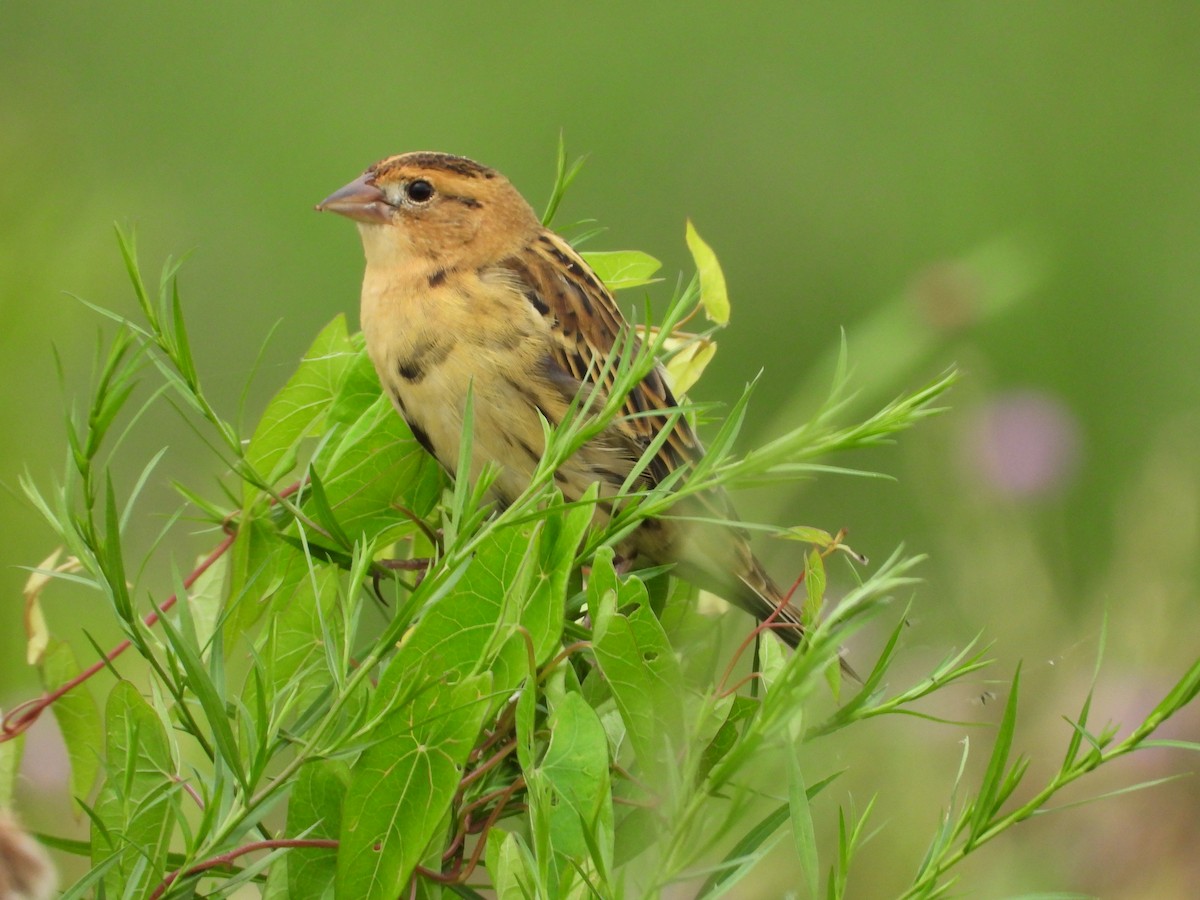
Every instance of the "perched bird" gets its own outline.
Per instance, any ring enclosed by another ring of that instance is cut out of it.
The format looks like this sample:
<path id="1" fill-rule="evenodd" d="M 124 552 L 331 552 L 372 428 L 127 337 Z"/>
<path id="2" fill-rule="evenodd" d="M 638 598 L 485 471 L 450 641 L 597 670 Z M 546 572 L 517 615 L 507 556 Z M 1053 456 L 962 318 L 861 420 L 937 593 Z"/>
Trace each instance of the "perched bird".
<path id="1" fill-rule="evenodd" d="M 542 226 L 530 205 L 503 175 L 468 158 L 432 152 L 414 152 L 386 158 L 316 206 L 356 221 L 367 259 L 361 297 L 361 323 L 368 351 L 384 389 L 418 441 L 453 475 L 457 466 L 467 389 L 473 390 L 474 428 L 470 477 L 477 477 L 487 462 L 501 466 L 490 492 L 497 503 L 507 505 L 527 486 L 545 448 L 539 415 L 558 424 L 580 391 L 610 391 L 612 378 L 603 363 L 616 346 L 623 346 L 630 327 L 604 284 L 564 239 Z M 577 500 L 592 482 L 600 482 L 599 516 L 656 435 L 667 427 L 671 432 L 642 476 L 642 486 L 653 485 L 678 468 L 690 466 L 704 452 L 690 424 L 671 413 L 677 405 L 660 368 L 655 368 L 625 397 L 622 416 L 557 469 L 555 479 L 567 500 Z M 676 574 L 764 619 L 783 606 L 783 595 L 751 551 L 746 533 L 738 527 L 671 520 L 646 520 L 617 551 L 634 565 L 674 564 Z M 671 514 L 736 519 L 726 495 L 715 490 L 681 500 Z M 777 634 L 794 647 L 803 636 L 798 611 L 786 605 L 775 618 Z"/>

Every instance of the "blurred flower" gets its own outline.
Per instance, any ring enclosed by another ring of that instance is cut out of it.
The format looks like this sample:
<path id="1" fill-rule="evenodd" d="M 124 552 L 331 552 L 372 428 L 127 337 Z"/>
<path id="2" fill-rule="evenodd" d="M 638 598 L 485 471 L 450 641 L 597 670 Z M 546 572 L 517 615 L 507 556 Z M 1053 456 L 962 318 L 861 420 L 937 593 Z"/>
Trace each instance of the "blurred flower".
<path id="1" fill-rule="evenodd" d="M 44 715 L 30 727 L 25 736 L 26 744 L 21 760 L 21 775 L 35 791 L 44 794 L 60 793 L 67 789 L 70 776 L 70 764 L 63 738 L 53 716 Z"/>
<path id="2" fill-rule="evenodd" d="M 1018 498 L 1032 497 L 1063 489 L 1074 474 L 1078 462 L 1080 446 L 1080 431 L 1076 418 L 1061 400 L 1044 391 L 1023 390 L 998 394 L 976 412 L 968 426 L 964 442 L 965 462 L 969 473 L 996 492 Z"/>

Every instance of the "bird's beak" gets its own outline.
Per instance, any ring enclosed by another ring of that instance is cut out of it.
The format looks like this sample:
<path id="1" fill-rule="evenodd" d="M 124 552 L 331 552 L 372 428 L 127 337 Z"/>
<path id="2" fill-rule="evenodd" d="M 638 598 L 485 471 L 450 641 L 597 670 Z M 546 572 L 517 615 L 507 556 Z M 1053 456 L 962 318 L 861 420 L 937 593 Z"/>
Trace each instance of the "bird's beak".
<path id="1" fill-rule="evenodd" d="M 382 224 L 390 222 L 393 208 L 387 201 L 386 195 L 373 183 L 373 173 L 367 173 L 343 187 L 326 198 L 314 208 L 318 211 L 331 211 L 345 216 L 356 221 L 371 224 Z"/>

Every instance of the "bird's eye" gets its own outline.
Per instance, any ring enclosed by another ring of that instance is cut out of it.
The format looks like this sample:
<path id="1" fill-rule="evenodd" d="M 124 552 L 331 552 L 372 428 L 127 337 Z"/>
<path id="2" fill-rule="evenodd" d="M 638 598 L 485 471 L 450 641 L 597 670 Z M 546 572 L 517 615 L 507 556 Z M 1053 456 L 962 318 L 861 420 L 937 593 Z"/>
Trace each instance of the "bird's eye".
<path id="1" fill-rule="evenodd" d="M 433 185 L 425 179 L 418 179 L 410 182 L 406 185 L 405 190 L 406 195 L 409 200 L 416 203 L 424 203 L 429 201 L 433 196 L 435 191 Z"/>

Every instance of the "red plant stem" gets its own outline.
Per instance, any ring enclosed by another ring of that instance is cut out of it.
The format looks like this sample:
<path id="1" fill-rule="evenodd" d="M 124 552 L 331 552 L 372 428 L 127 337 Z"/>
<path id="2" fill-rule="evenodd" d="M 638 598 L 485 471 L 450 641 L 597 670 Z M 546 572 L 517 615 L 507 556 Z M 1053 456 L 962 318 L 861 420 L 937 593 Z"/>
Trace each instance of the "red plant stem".
<path id="1" fill-rule="evenodd" d="M 484 763 L 477 767 L 460 781 L 459 790 L 461 792 L 472 783 L 497 764 L 505 757 L 515 750 L 517 746 L 516 740 L 513 740 L 497 752 Z"/>
<path id="2" fill-rule="evenodd" d="M 562 662 L 574 653 L 583 650 L 592 648 L 592 641 L 580 640 L 569 645 L 564 648 L 551 660 L 544 666 L 538 677 L 539 683 L 543 680 Z"/>
<path id="3" fill-rule="evenodd" d="M 253 852 L 283 848 L 313 848 L 336 849 L 340 841 L 332 839 L 272 839 L 249 844 L 211 858 L 185 870 L 177 870 L 167 875 L 150 896 L 150 900 L 158 900 L 172 883 L 181 877 L 189 877 L 225 865 L 242 856 Z"/>
<path id="4" fill-rule="evenodd" d="M 132 645 L 127 638 L 114 647 L 102 661 L 98 661 L 59 687 L 38 697 L 20 704 L 12 709 L 4 718 L 0 730 L 0 743 L 13 739 L 28 729 L 48 707 L 68 692 L 86 681 L 110 664 Z M 183 581 L 184 589 L 189 588 L 230 549 L 236 537 L 236 532 L 229 534 Z M 158 622 L 160 611 L 165 613 L 177 602 L 178 594 L 172 594 L 160 606 L 159 610 L 148 614 L 142 619 L 145 626 L 151 627 Z"/>
<path id="5" fill-rule="evenodd" d="M 747 634 L 730 661 L 720 683 L 722 686 L 726 685 L 738 661 L 755 639 L 763 633 L 774 628 L 791 628 L 796 627 L 790 623 L 777 623 L 776 619 L 788 605 L 793 595 L 805 578 L 806 573 L 802 572 L 771 613 L 752 630 Z M 731 691 L 723 686 L 719 695 L 723 697 L 728 695 Z M 744 680 L 737 685 L 743 684 Z"/>
<path id="6" fill-rule="evenodd" d="M 512 794 L 520 787 L 524 786 L 524 779 L 518 778 L 505 790 L 505 794 L 490 813 L 480 831 L 480 836 L 464 869 L 458 864 L 450 872 L 438 872 L 419 865 L 415 867 L 415 874 L 433 881 L 444 884 L 463 883 L 470 877 L 477 865 L 487 843 L 486 834 L 499 818 Z"/>
<path id="7" fill-rule="evenodd" d="M 68 692 L 86 681 L 110 664 L 131 646 L 131 641 L 124 640 L 112 649 L 103 660 L 92 665 L 59 687 L 38 697 L 22 703 L 10 710 L 0 723 L 0 743 L 12 740 L 30 728 L 47 708 Z M 198 579 L 230 549 L 236 539 L 237 531 L 233 521 L 236 513 L 232 513 L 221 523 L 226 536 L 213 550 L 183 581 L 183 588 L 190 589 Z M 164 613 L 170 610 L 178 600 L 178 594 L 172 594 L 160 605 L 159 609 L 148 614 L 143 619 L 144 626 L 151 627 L 158 622 L 160 612 Z M 304 484 L 298 481 L 279 492 L 278 499 L 282 499 L 297 493 Z M 276 498 L 271 498 L 270 505 L 276 504 Z"/>

